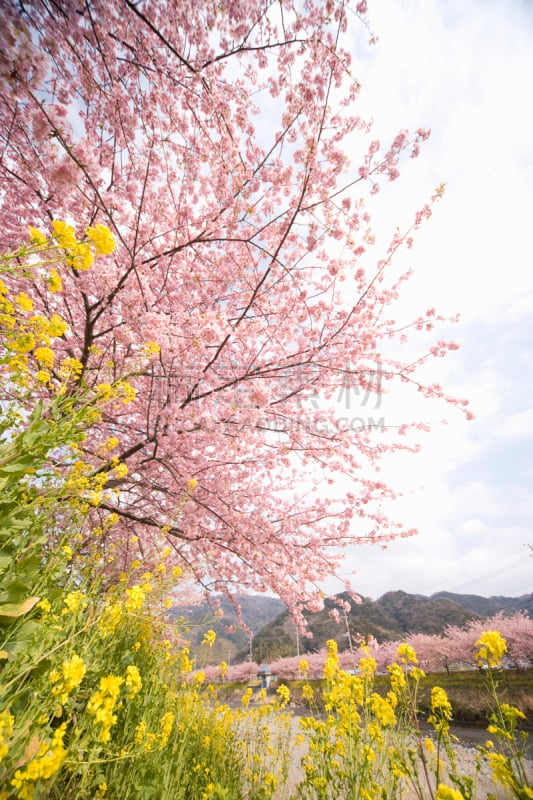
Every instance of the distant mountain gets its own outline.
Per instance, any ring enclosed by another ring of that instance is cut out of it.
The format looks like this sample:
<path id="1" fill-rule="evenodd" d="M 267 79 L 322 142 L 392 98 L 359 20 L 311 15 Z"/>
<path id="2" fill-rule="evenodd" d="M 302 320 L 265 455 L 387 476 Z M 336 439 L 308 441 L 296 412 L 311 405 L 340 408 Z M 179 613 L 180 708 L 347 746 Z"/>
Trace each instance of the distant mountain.
<path id="1" fill-rule="evenodd" d="M 385 593 L 376 602 L 369 598 L 363 598 L 360 604 L 355 603 L 346 592 L 338 595 L 337 599 L 349 604 L 350 610 L 345 613 L 333 600 L 326 600 L 324 611 L 304 614 L 312 637 L 304 637 L 300 635 L 286 610 L 272 620 L 254 636 L 252 644 L 254 661 L 265 663 L 287 655 L 295 655 L 299 648 L 300 653 L 319 651 L 328 639 L 336 639 L 340 651 L 349 647 L 348 630 L 352 637 L 373 635 L 379 642 L 398 639 L 410 633 L 438 634 L 448 625 L 464 626 L 471 619 L 489 617 L 501 611 L 511 613 L 523 609 L 533 615 L 533 594 L 517 598 L 495 597 L 490 598 L 441 592 L 430 597 L 398 591 Z M 236 656 L 235 660 L 244 660 L 249 654 L 248 645 Z M 335 608 L 339 608 L 341 621 L 337 623 L 329 612 Z"/>
<path id="2" fill-rule="evenodd" d="M 173 607 L 168 615 L 182 626 L 184 638 L 191 641 L 191 655 L 196 658 L 198 664 L 216 664 L 223 660 L 229 663 L 239 651 L 249 652 L 249 640 L 248 635 L 239 624 L 235 607 L 224 595 L 216 596 L 223 614 L 220 618 L 216 616 L 216 609 L 206 603 L 185 607 Z M 258 595 L 237 595 L 235 599 L 240 606 L 243 623 L 255 634 L 286 609 L 283 602 L 276 598 Z M 201 644 L 204 634 L 210 628 L 218 634 L 215 644 L 211 649 Z M 227 628 L 235 628 L 231 632 Z"/>
<path id="3" fill-rule="evenodd" d="M 487 598 L 469 594 L 455 594 L 447 592 L 439 592 L 431 596 L 434 598 L 443 598 L 450 599 L 464 608 L 484 617 L 488 617 L 493 616 L 501 611 L 512 613 L 516 611 L 527 611 L 533 618 L 533 594 L 529 594 L 518 597 L 492 596 Z"/>

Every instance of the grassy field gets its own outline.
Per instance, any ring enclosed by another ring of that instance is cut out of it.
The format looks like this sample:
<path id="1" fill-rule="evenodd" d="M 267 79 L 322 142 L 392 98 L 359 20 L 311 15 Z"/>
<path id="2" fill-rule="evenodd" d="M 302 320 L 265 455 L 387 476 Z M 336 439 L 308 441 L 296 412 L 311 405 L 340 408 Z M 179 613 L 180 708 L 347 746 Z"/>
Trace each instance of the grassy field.
<path id="1" fill-rule="evenodd" d="M 422 715 L 428 714 L 431 689 L 436 685 L 444 688 L 452 705 L 454 720 L 476 724 L 486 724 L 493 710 L 491 697 L 487 685 L 487 677 L 482 671 L 465 671 L 459 672 L 430 674 L 420 680 L 420 693 L 418 699 L 418 708 Z M 533 669 L 526 670 L 499 670 L 494 672 L 501 702 L 516 706 L 526 715 L 525 727 L 533 728 Z M 316 705 L 321 708 L 323 680 L 307 681 L 282 681 L 289 686 L 293 705 L 305 707 L 306 703 L 302 696 L 303 683 L 310 683 L 315 691 Z M 223 684 L 218 686 L 220 698 L 230 703 L 241 695 L 244 689 L 242 684 Z M 375 679 L 376 690 L 385 695 L 390 687 L 388 676 L 378 675 Z"/>
<path id="2" fill-rule="evenodd" d="M 436 685 L 445 689 L 452 705 L 455 719 L 467 722 L 486 723 L 493 709 L 487 686 L 487 677 L 480 671 L 467 671 L 448 674 L 444 673 L 428 675 L 421 682 L 420 710 L 427 711 L 431 688 Z M 526 716 L 526 725 L 533 728 L 533 669 L 527 670 L 499 670 L 494 673 L 500 701 L 518 707 Z"/>

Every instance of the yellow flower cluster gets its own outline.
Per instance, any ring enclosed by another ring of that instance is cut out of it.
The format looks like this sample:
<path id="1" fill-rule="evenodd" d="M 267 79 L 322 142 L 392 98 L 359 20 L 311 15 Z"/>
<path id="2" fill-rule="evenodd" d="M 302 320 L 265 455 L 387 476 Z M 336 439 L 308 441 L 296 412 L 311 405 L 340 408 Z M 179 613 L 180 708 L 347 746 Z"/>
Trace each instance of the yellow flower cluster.
<path id="1" fill-rule="evenodd" d="M 88 601 L 84 594 L 78 590 L 65 595 L 64 602 L 65 607 L 63 610 L 63 614 L 64 614 L 69 612 L 73 614 L 80 608 L 84 609 L 88 606 Z"/>
<path id="2" fill-rule="evenodd" d="M 136 584 L 130 588 L 126 589 L 127 599 L 125 604 L 127 611 L 135 611 L 141 609 L 144 604 L 146 597 L 152 590 L 151 584 L 148 582 L 141 584 Z"/>
<path id="3" fill-rule="evenodd" d="M 0 279 L 0 330 L 3 334 L 3 344 L 7 352 L 11 354 L 7 362 L 7 369 L 12 375 L 11 379 L 15 384 L 26 388 L 30 386 L 30 358 L 32 356 L 37 367 L 36 379 L 39 384 L 48 383 L 54 364 L 54 353 L 50 346 L 52 339 L 63 335 L 67 328 L 66 324 L 56 313 L 49 318 L 36 314 L 31 314 L 34 302 L 23 291 L 10 299 L 8 287 Z"/>
<path id="4" fill-rule="evenodd" d="M 117 720 L 117 715 L 113 713 L 124 679 L 119 676 L 110 675 L 100 679 L 99 688 L 92 696 L 89 700 L 87 707 L 87 712 L 95 717 L 95 721 L 99 728 L 97 735 L 98 740 L 105 744 L 109 742 L 110 736 L 110 730 Z"/>
<path id="5" fill-rule="evenodd" d="M 485 663 L 490 667 L 499 667 L 503 656 L 507 649 L 506 642 L 499 632 L 495 631 L 485 631 L 476 643 L 476 647 L 478 647 L 477 660 L 479 667 Z"/>
<path id="6" fill-rule="evenodd" d="M 389 693 L 393 696 L 386 699 L 377 693 L 373 693 L 370 700 L 370 705 L 372 712 L 384 728 L 395 726 L 397 721 L 393 705 L 396 701 L 396 696 L 392 693 Z"/>
<path id="7" fill-rule="evenodd" d="M 49 675 L 50 680 L 52 684 L 52 693 L 54 697 L 58 697 L 62 705 L 66 703 L 69 695 L 74 689 L 78 687 L 85 675 L 86 671 L 86 667 L 84 662 L 76 653 L 71 658 L 63 661 L 60 670 L 52 670 Z"/>
<path id="8" fill-rule="evenodd" d="M 7 711 L 2 711 L 0 714 L 0 760 L 1 762 L 7 753 L 8 753 L 9 747 L 8 743 L 13 731 L 14 717 Z"/>
<path id="9" fill-rule="evenodd" d="M 111 254 L 115 249 L 115 242 L 109 228 L 101 224 L 96 224 L 95 226 L 91 226 L 86 229 L 85 234 L 86 236 L 93 245 L 97 255 L 104 255 Z"/>
<path id="10" fill-rule="evenodd" d="M 302 658 L 299 662 L 298 667 L 298 671 L 300 676 L 304 677 L 308 675 L 309 673 L 309 664 L 307 660 Z"/>
<path id="11" fill-rule="evenodd" d="M 107 383 L 99 383 L 96 388 L 100 399 L 104 402 L 109 402 L 116 399 L 121 399 L 123 404 L 128 404 L 136 399 L 136 390 L 126 381 L 119 381 L 113 384 Z"/>
<path id="12" fill-rule="evenodd" d="M 76 382 L 83 371 L 83 363 L 76 358 L 72 357 L 67 357 L 62 360 L 58 371 L 59 377 L 67 382 L 71 380 Z"/>
<path id="13" fill-rule="evenodd" d="M 142 687 L 142 680 L 138 668 L 134 665 L 129 665 L 126 670 L 126 675 L 125 684 L 129 691 L 128 696 L 129 700 L 133 699 Z"/>
<path id="14" fill-rule="evenodd" d="M 441 734 L 449 729 L 449 722 L 452 717 L 452 708 L 445 690 L 440 687 L 436 686 L 431 689 L 431 696 L 430 707 L 431 713 L 428 717 L 428 722 L 434 725 L 437 731 Z"/>
<path id="15" fill-rule="evenodd" d="M 12 786 L 18 790 L 18 800 L 33 800 L 36 782 L 45 781 L 52 777 L 60 768 L 68 752 L 63 746 L 63 739 L 66 729 L 66 723 L 63 723 L 54 733 L 51 743 L 40 743 L 37 754 L 28 764 L 24 770 L 17 770 L 11 782 Z"/>
<path id="16" fill-rule="evenodd" d="M 464 795 L 458 790 L 452 788 L 442 783 L 439 783 L 436 796 L 436 800 L 465 800 Z"/>
<path id="17" fill-rule="evenodd" d="M 277 695 L 279 696 L 281 705 L 283 706 L 288 704 L 290 700 L 290 690 L 285 684 L 281 684 L 277 689 Z"/>
<path id="18" fill-rule="evenodd" d="M 202 644 L 205 644 L 211 647 L 214 645 L 216 638 L 216 632 L 212 630 L 208 630 L 204 635 L 203 639 Z"/>
<path id="19" fill-rule="evenodd" d="M 123 608 L 120 602 L 116 602 L 106 606 L 99 620 L 99 629 L 102 635 L 105 637 L 112 635 L 118 626 L 123 616 Z"/>
<path id="20" fill-rule="evenodd" d="M 174 713 L 168 712 L 161 718 L 160 723 L 161 727 L 160 738 L 161 747 L 165 747 L 171 735 L 174 723 L 175 717 Z"/>
<path id="21" fill-rule="evenodd" d="M 405 664 L 410 663 L 415 664 L 419 663 L 416 654 L 416 653 L 413 647 L 405 643 L 401 643 L 397 650 L 397 657 L 401 664 Z"/>
<path id="22" fill-rule="evenodd" d="M 94 262 L 94 255 L 92 249 L 88 243 L 78 241 L 73 227 L 61 220 L 53 220 L 52 225 L 53 237 L 64 252 L 68 262 L 72 268 L 81 271 L 89 270 Z"/>
<path id="23" fill-rule="evenodd" d="M 241 699 L 241 704 L 244 708 L 248 707 L 252 697 L 253 693 L 253 689 L 249 686 L 244 693 Z"/>

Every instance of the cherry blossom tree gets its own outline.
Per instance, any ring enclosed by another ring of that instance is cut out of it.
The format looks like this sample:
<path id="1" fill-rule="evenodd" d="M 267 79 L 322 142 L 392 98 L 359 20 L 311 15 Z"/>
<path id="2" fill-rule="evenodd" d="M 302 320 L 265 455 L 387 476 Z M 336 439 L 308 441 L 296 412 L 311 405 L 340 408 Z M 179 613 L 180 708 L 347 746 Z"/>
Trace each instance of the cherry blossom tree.
<path id="1" fill-rule="evenodd" d="M 108 226 L 117 246 L 94 266 L 73 259 L 61 275 L 62 290 L 41 302 L 69 324 L 62 338 L 63 355 L 79 363 L 78 381 L 88 386 L 107 384 L 128 373 L 136 393 L 134 402 L 112 408 L 86 443 L 84 455 L 96 471 L 111 469 L 99 446 L 104 440 L 118 440 L 114 455 L 129 471 L 107 485 L 117 490 L 99 508 L 119 514 L 120 524 L 107 536 L 128 560 L 168 542 L 187 573 L 211 592 L 247 588 L 274 591 L 293 609 L 312 598 L 317 581 L 336 569 L 346 546 L 360 541 L 381 543 L 411 533 L 382 513 L 379 502 L 395 494 L 372 470 L 383 452 L 409 446 L 405 436 L 382 437 L 363 421 L 345 430 L 337 424 L 332 401 L 341 386 L 376 398 L 382 385 L 399 378 L 427 396 L 465 405 L 417 379 L 416 368 L 457 345 L 438 340 L 416 360 L 386 357 L 387 342 L 433 326 L 440 319 L 432 309 L 401 325 L 385 310 L 395 302 L 406 275 L 391 270 L 395 252 L 411 245 L 414 230 L 429 216 L 441 189 L 412 217 L 412 224 L 377 252 L 364 194 L 377 193 L 381 181 L 394 181 L 410 156 L 415 157 L 429 132 L 402 130 L 385 146 L 371 137 L 371 125 L 356 113 L 360 86 L 349 49 L 355 24 L 365 26 L 366 2 L 271 0 L 76 0 L 22 4 L 3 0 L 0 60 L 0 114 L 1 246 L 11 248 L 33 225 L 48 235 L 52 220 L 64 220 L 81 238 L 88 227 Z M 340 477 L 348 488 L 331 494 L 323 489 Z M 42 392 L 54 392 L 54 373 Z"/>

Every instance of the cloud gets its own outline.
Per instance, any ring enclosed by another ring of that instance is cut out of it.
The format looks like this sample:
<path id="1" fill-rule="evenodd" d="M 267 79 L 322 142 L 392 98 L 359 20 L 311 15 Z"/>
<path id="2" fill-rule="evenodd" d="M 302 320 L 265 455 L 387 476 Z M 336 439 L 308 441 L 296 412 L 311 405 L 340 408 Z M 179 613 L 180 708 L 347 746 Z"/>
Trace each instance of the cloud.
<path id="1" fill-rule="evenodd" d="M 533 112 L 527 98 L 529 77 L 533 72 L 533 4 L 517 0 L 480 0 L 465 4 L 459 0 L 374 0 L 368 11 L 380 40 L 373 52 L 356 55 L 353 72 L 364 87 L 355 113 L 375 118 L 373 137 L 388 143 L 400 128 L 432 127 L 432 135 L 418 158 L 405 164 L 399 180 L 368 201 L 379 246 L 387 242 L 397 225 L 406 226 L 440 181 L 448 182 L 446 194 L 429 221 L 416 232 L 414 248 L 397 257 L 396 271 L 412 266 L 415 273 L 403 289 L 393 315 L 406 320 L 434 305 L 443 314 L 462 313 L 461 323 L 436 331 L 436 338 L 459 339 L 462 349 L 423 367 L 426 381 L 439 383 L 452 394 L 469 397 L 476 419 L 468 424 L 451 408 L 428 402 L 403 386 L 384 396 L 381 412 L 387 425 L 406 418 L 435 421 L 448 417 L 448 427 L 435 424 L 430 433 L 417 435 L 423 449 L 419 455 L 394 454 L 384 460 L 382 477 L 407 494 L 395 503 L 395 515 L 421 530 L 419 536 L 392 542 L 385 551 L 367 544 L 351 549 L 343 575 L 357 569 L 354 587 L 374 598 L 391 588 L 426 593 L 443 589 L 484 594 L 519 594 L 531 590 L 533 563 L 524 544 L 532 541 L 533 501 L 530 494 L 533 469 L 528 438 L 533 432 L 533 365 L 530 314 L 533 310 L 533 276 L 530 235 L 533 215 Z M 414 342 L 408 352 L 418 351 Z"/>
<path id="2" fill-rule="evenodd" d="M 494 432 L 494 437 L 502 439 L 509 439 L 518 438 L 523 439 L 533 436 L 533 407 L 520 412 L 512 414 L 506 417 L 500 427 Z"/>

